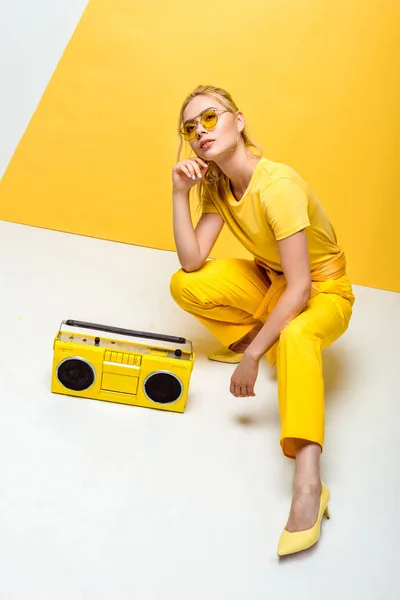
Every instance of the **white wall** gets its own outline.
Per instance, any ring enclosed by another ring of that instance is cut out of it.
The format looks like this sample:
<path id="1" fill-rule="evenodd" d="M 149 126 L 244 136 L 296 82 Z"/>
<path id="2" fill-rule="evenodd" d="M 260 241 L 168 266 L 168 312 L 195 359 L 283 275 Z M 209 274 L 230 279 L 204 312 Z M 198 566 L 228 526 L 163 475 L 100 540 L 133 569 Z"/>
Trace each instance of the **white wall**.
<path id="1" fill-rule="evenodd" d="M 1 178 L 25 130 L 78 23 L 88 3 L 88 0 L 0 0 L 0 178 Z"/>

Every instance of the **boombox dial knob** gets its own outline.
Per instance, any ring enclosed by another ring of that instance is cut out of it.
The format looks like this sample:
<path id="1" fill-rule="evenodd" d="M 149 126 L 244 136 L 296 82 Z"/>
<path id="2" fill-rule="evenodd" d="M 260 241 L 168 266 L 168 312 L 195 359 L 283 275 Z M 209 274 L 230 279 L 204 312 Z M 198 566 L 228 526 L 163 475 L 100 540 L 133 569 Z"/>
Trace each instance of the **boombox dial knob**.
<path id="1" fill-rule="evenodd" d="M 94 341 L 95 345 L 95 346 L 99 346 L 100 342 L 100 338 L 98 337 L 96 337 Z"/>
<path id="2" fill-rule="evenodd" d="M 182 351 L 180 349 L 176 349 L 175 352 L 175 356 L 180 357 L 182 356 Z"/>

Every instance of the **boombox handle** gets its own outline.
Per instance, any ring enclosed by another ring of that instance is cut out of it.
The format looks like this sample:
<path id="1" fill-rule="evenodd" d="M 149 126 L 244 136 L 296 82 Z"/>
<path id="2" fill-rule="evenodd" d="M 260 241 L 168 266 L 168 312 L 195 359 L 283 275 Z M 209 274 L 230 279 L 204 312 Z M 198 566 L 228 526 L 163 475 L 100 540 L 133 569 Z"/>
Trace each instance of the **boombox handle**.
<path id="1" fill-rule="evenodd" d="M 73 320 L 66 320 L 66 325 L 76 327 L 88 328 L 100 331 L 116 334 L 132 336 L 140 338 L 144 338 L 180 344 L 184 344 L 188 341 L 185 338 L 153 333 L 149 332 L 144 332 L 116 327 L 103 325 L 81 321 Z"/>

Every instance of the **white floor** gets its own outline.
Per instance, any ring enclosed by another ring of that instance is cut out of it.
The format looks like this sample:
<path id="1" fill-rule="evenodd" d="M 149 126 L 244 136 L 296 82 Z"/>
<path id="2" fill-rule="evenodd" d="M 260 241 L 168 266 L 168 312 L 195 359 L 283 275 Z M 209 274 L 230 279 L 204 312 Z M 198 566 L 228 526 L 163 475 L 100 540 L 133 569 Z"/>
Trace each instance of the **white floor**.
<path id="1" fill-rule="evenodd" d="M 323 475 L 331 490 L 331 520 L 324 522 L 321 540 L 313 550 L 279 561 L 275 549 L 290 506 L 293 463 L 280 454 L 275 374 L 263 363 L 254 399 L 234 399 L 228 391 L 232 366 L 209 362 L 205 353 L 218 344 L 197 321 L 179 309 L 169 295 L 169 276 L 179 267 L 175 254 L 0 222 L 1 360 L 0 425 L 0 598 L 6 600 L 202 600 L 321 599 L 375 599 L 399 597 L 398 573 L 400 526 L 397 503 L 400 492 L 399 448 L 400 416 L 399 388 L 400 295 L 356 286 L 357 301 L 350 331 L 325 353 L 327 401 L 326 447 L 323 456 Z M 185 415 L 54 395 L 49 392 L 53 339 L 60 323 L 66 317 L 183 336 L 193 340 L 197 354 Z"/>

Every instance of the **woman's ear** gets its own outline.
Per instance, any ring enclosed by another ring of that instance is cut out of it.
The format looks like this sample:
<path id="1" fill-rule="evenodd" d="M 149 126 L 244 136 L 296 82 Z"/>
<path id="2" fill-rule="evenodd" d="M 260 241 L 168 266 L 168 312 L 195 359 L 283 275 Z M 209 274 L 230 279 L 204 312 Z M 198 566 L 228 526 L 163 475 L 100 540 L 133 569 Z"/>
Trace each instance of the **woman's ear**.
<path id="1" fill-rule="evenodd" d="M 238 133 L 240 133 L 244 130 L 245 124 L 245 119 L 243 113 L 239 112 L 237 114 L 237 129 Z"/>

